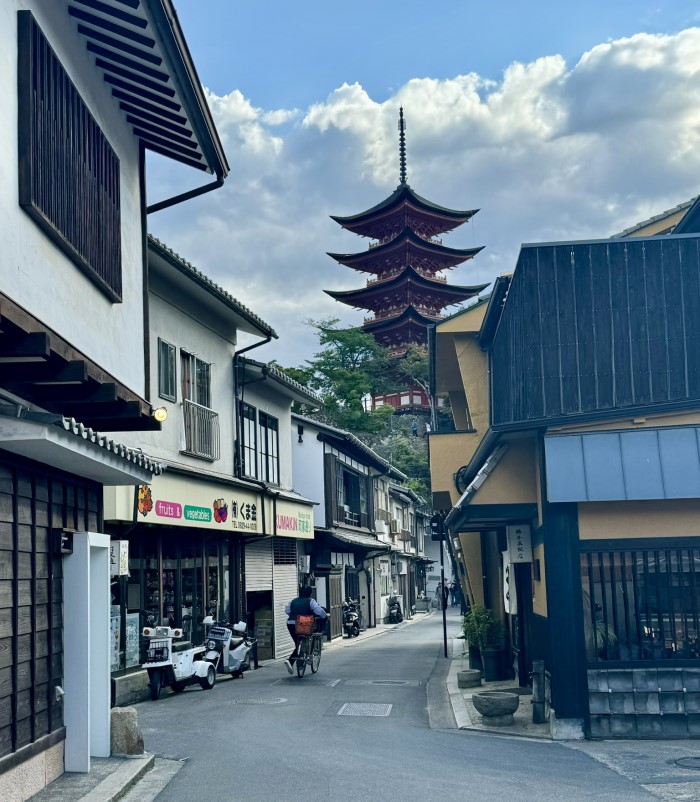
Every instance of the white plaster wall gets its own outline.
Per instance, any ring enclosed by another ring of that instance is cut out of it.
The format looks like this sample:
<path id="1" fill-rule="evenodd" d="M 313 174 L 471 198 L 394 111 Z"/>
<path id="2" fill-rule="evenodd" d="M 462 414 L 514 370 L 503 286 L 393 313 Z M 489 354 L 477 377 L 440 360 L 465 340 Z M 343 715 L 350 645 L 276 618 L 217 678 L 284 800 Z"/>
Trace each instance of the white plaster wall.
<path id="1" fill-rule="evenodd" d="M 142 249 L 138 165 L 138 143 L 87 51 L 84 40 L 77 33 L 77 24 L 68 16 L 66 4 L 55 0 L 4 0 L 0 5 L 0 106 L 2 113 L 0 132 L 0 290 L 135 392 L 144 394 L 142 263 Z M 119 158 L 121 174 L 121 207 L 123 304 L 112 304 L 52 242 L 18 204 L 17 67 L 17 10 L 30 10 Z"/>
<path id="2" fill-rule="evenodd" d="M 261 411 L 278 418 L 279 424 L 280 488 L 287 490 L 298 490 L 293 481 L 291 440 L 292 436 L 291 411 L 292 404 L 291 399 L 275 391 L 275 383 L 268 381 L 248 385 L 243 388 L 243 400 Z M 293 429 L 296 433 L 296 424 Z"/>
<path id="3" fill-rule="evenodd" d="M 218 473 L 229 477 L 233 476 L 234 407 L 233 392 L 233 357 L 235 345 L 195 319 L 172 303 L 153 293 L 149 293 L 150 321 L 151 402 L 154 407 L 164 406 L 169 412 L 160 432 L 120 433 L 120 441 L 139 446 L 153 457 L 171 460 L 184 465 Z M 183 432 L 181 348 L 211 364 L 211 408 L 218 413 L 220 430 L 220 460 L 210 462 L 180 453 Z M 158 341 L 160 337 L 177 348 L 177 401 L 173 403 L 158 396 Z"/>
<path id="4" fill-rule="evenodd" d="M 295 489 L 306 497 L 320 503 L 314 510 L 314 522 L 316 527 L 323 528 L 327 527 L 326 516 L 324 474 L 324 444 L 317 440 L 318 429 L 304 421 L 303 443 L 298 443 L 297 426 L 300 421 L 292 419 L 292 465 L 294 485 Z"/>

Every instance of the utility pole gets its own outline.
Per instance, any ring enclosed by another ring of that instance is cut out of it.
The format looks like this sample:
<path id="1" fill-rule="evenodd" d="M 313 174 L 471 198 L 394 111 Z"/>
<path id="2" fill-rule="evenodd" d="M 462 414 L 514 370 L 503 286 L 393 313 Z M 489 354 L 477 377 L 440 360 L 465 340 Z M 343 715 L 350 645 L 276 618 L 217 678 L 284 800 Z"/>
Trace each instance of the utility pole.
<path id="1" fill-rule="evenodd" d="M 445 523 L 445 515 L 441 512 L 437 512 L 431 518 L 430 524 L 431 528 L 431 539 L 440 543 L 440 558 L 441 580 L 440 579 L 441 590 L 440 590 L 443 626 L 443 637 L 444 657 L 448 658 L 447 639 L 446 612 L 445 585 L 444 557 Z"/>

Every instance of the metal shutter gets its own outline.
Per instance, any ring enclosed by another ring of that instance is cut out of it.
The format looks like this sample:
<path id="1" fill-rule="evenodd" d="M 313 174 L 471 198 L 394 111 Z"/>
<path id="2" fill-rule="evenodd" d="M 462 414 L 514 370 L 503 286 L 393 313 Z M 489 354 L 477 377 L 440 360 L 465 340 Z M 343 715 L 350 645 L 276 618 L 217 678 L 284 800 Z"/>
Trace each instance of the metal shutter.
<path id="1" fill-rule="evenodd" d="M 272 590 L 273 585 L 272 556 L 272 538 L 245 542 L 245 591 L 257 591 Z"/>
<path id="2" fill-rule="evenodd" d="M 293 650 L 293 643 L 287 629 L 287 616 L 285 612 L 285 606 L 299 594 L 297 559 L 297 543 L 296 539 L 274 537 L 273 594 L 274 624 L 274 652 L 276 658 L 287 656 Z"/>

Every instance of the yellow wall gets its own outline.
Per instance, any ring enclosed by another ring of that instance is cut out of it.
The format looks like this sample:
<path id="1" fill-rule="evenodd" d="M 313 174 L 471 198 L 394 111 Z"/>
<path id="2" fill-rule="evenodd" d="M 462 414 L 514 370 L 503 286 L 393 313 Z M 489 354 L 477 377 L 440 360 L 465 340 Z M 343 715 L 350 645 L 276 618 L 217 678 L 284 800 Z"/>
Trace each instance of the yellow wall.
<path id="1" fill-rule="evenodd" d="M 482 324 L 488 305 L 487 303 L 482 303 L 468 308 L 460 314 L 456 314 L 443 322 L 438 324 L 436 328 L 438 336 L 444 333 L 460 333 L 468 331 L 474 332 L 478 332 Z"/>
<path id="2" fill-rule="evenodd" d="M 532 579 L 533 595 L 533 613 L 547 618 L 546 576 L 545 563 L 545 555 L 544 544 L 533 547 L 533 560 L 539 560 L 540 564 L 540 581 L 535 581 L 534 574 Z"/>
<path id="3" fill-rule="evenodd" d="M 537 503 L 537 493 L 535 440 L 528 438 L 520 438 L 509 441 L 507 450 L 471 501 L 474 505 L 487 504 L 504 504 Z"/>
<path id="4" fill-rule="evenodd" d="M 579 529 L 580 540 L 590 540 L 612 538 L 627 539 L 631 538 L 700 536 L 700 500 L 692 499 L 679 500 L 604 502 L 582 503 L 578 505 Z"/>
<path id="5" fill-rule="evenodd" d="M 472 427 L 483 436 L 488 428 L 489 424 L 489 393 L 488 370 L 488 356 L 479 346 L 475 335 L 471 334 L 454 335 L 454 345 L 463 387 L 466 394 Z"/>
<path id="6" fill-rule="evenodd" d="M 430 433 L 429 438 L 429 449 L 431 480 L 433 493 L 449 493 L 451 502 L 450 506 L 454 505 L 459 497 L 454 481 L 454 475 L 460 467 L 464 466 L 469 462 L 481 439 L 480 434 L 470 433 Z"/>

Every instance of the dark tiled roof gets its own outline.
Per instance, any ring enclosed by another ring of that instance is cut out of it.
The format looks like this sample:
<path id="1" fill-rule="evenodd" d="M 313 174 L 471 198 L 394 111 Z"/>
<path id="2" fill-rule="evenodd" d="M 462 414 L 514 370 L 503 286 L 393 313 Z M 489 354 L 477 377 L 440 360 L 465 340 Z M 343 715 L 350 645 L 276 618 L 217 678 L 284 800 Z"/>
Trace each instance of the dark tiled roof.
<path id="1" fill-rule="evenodd" d="M 171 264 L 182 272 L 189 275 L 214 296 L 232 310 L 246 319 L 266 335 L 276 338 L 279 338 L 275 330 L 248 308 L 176 252 L 154 236 L 149 233 L 148 238 L 149 249 L 151 248 Z"/>

